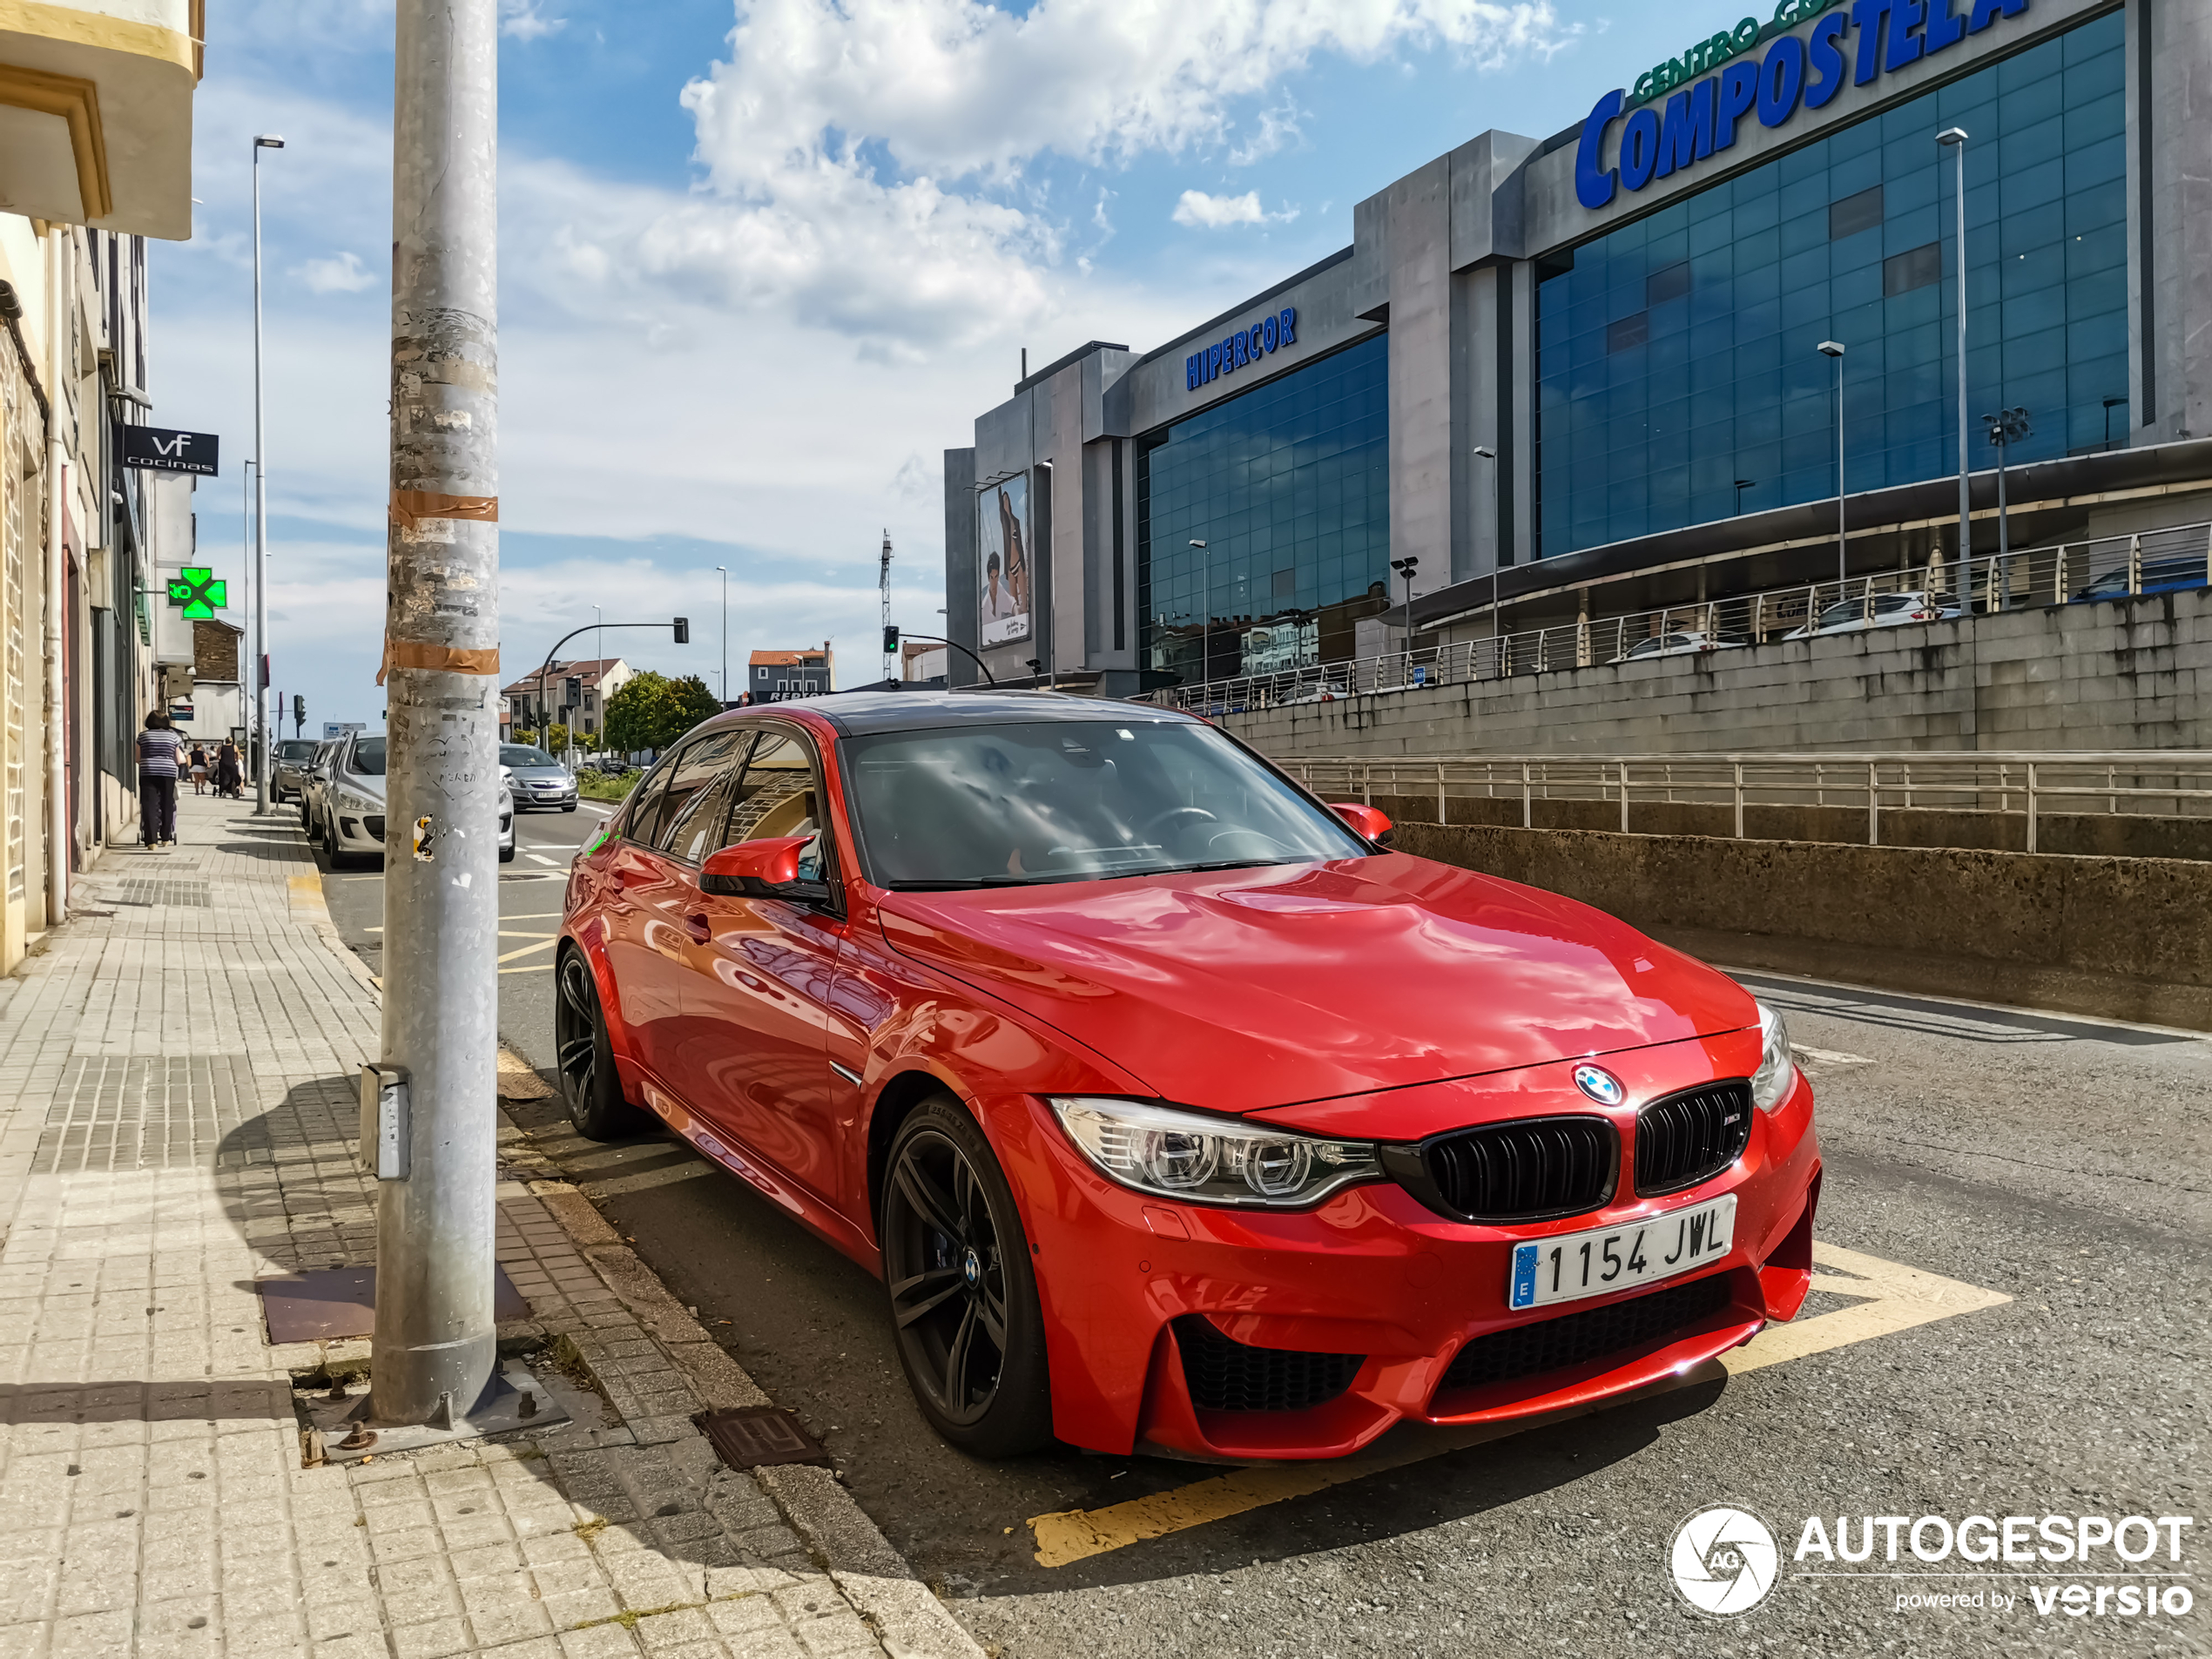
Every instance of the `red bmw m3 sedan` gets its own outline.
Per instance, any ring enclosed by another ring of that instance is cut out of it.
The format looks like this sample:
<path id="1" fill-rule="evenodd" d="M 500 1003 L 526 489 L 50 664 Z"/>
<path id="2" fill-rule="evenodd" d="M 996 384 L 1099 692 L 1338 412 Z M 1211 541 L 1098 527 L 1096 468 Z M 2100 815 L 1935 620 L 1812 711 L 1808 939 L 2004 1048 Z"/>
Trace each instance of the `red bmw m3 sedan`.
<path id="1" fill-rule="evenodd" d="M 718 716 L 668 752 L 573 867 L 558 952 L 556 1037 L 567 1108 L 582 1133 L 605 1139 L 658 1121 L 881 1278 L 898 1350 L 922 1411 L 949 1441 L 982 1454 L 1012 1454 L 1047 1442 L 1239 1460 L 1342 1456 L 1405 1419 L 1459 1424 L 1548 1411 L 1631 1390 L 1713 1356 L 1797 1311 L 1807 1291 L 1820 1169 L 1810 1095 L 1780 1019 L 1728 978 L 1574 900 L 1389 850 L 1389 824 L 1369 806 L 1324 805 L 1215 726 L 1166 710 L 1045 693 L 850 694 Z"/>

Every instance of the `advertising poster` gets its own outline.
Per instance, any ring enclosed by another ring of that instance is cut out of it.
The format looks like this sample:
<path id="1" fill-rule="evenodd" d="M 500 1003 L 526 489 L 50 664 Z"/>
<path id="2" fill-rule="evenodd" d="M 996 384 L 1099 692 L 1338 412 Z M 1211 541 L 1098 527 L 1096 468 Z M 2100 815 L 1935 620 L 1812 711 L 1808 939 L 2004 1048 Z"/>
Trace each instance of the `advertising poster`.
<path id="1" fill-rule="evenodd" d="M 1030 633 L 1030 570 L 1028 545 L 1028 477 L 1019 474 L 981 490 L 978 503 L 980 644 L 985 649 L 1027 639 Z"/>

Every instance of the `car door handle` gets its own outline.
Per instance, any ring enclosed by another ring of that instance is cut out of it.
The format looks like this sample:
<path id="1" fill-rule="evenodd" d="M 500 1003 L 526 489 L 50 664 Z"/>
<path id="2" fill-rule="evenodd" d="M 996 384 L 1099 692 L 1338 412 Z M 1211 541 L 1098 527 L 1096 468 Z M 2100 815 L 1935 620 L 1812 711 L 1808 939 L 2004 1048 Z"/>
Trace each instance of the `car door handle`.
<path id="1" fill-rule="evenodd" d="M 711 942 L 712 936 L 711 926 L 708 917 L 703 913 L 695 912 L 688 914 L 685 919 L 686 930 L 694 941 L 703 944 Z"/>

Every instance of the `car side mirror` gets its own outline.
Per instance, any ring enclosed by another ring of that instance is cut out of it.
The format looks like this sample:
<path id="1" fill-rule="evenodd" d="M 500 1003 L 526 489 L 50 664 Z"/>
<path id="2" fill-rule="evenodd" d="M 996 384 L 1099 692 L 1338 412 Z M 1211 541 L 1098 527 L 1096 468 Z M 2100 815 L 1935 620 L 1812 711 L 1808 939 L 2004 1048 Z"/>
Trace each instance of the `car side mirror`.
<path id="1" fill-rule="evenodd" d="M 1331 803 L 1330 807 L 1353 832 L 1367 840 L 1379 846 L 1388 846 L 1394 838 L 1392 823 L 1386 814 L 1371 806 L 1359 803 Z"/>
<path id="2" fill-rule="evenodd" d="M 722 848 L 709 856 L 702 867 L 699 885 L 702 893 L 732 896 L 801 896 L 789 890 L 800 887 L 799 859 L 814 838 L 808 835 L 753 840 Z"/>

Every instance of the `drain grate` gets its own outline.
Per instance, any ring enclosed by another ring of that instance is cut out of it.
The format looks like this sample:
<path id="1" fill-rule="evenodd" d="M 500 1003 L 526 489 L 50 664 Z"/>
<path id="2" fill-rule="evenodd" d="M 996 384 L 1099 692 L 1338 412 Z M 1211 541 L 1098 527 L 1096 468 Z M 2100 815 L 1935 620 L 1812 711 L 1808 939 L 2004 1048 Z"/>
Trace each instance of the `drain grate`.
<path id="1" fill-rule="evenodd" d="M 741 1471 L 764 1466 L 805 1463 L 828 1464 L 829 1455 L 790 1412 L 772 1406 L 711 1410 L 694 1419 L 727 1467 Z"/>
<path id="2" fill-rule="evenodd" d="M 118 904 L 144 907 L 212 907 L 211 884 L 207 880 L 183 880 L 153 878 L 125 878 L 110 898 Z"/>

